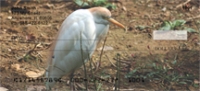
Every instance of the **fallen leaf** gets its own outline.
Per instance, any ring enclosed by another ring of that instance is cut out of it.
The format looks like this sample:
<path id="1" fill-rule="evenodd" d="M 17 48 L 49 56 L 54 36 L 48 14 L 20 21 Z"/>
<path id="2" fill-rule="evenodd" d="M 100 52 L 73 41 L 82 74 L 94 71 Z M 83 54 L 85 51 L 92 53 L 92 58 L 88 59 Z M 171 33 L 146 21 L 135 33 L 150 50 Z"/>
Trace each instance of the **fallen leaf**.
<path id="1" fill-rule="evenodd" d="M 110 46 L 104 46 L 103 52 L 104 51 L 114 50 L 114 48 Z M 101 47 L 96 50 L 101 51 L 103 47 Z"/>
<path id="2" fill-rule="evenodd" d="M 12 64 L 11 67 L 12 68 L 18 71 L 19 69 L 20 71 L 20 65 L 18 64 Z M 0 89 L 0 91 L 1 91 L 1 90 Z"/>
<path id="3" fill-rule="evenodd" d="M 11 20 L 12 18 L 12 16 L 8 16 L 7 19 Z"/>
<path id="4" fill-rule="evenodd" d="M 169 69 L 173 69 L 167 62 L 166 64 L 168 68 Z"/>
<path id="5" fill-rule="evenodd" d="M 126 6 L 125 8 L 123 5 L 122 10 L 127 11 Z"/>
<path id="6" fill-rule="evenodd" d="M 8 47 L 8 51 L 11 52 L 13 50 L 9 48 Z"/>
<path id="7" fill-rule="evenodd" d="M 150 46 L 148 44 L 147 48 L 150 50 Z"/>
<path id="8" fill-rule="evenodd" d="M 28 41 L 32 41 L 35 40 L 35 36 L 32 34 L 27 34 L 26 37 L 27 42 Z"/>
<path id="9" fill-rule="evenodd" d="M 26 76 L 28 77 L 35 78 L 42 76 L 45 72 L 44 70 L 42 71 L 41 71 L 37 73 L 33 71 L 30 71 L 26 72 Z"/>
<path id="10" fill-rule="evenodd" d="M 199 80 L 195 79 L 194 82 L 195 84 L 199 84 L 200 82 Z"/>
<path id="11" fill-rule="evenodd" d="M 49 8 L 53 8 L 56 7 L 52 4 L 47 3 L 46 6 Z"/>
<path id="12" fill-rule="evenodd" d="M 169 17 L 170 15 L 170 11 L 166 11 L 164 14 L 165 17 Z"/>
<path id="13" fill-rule="evenodd" d="M 41 43 L 40 43 L 35 46 L 38 48 L 42 48 L 43 47 Z"/>

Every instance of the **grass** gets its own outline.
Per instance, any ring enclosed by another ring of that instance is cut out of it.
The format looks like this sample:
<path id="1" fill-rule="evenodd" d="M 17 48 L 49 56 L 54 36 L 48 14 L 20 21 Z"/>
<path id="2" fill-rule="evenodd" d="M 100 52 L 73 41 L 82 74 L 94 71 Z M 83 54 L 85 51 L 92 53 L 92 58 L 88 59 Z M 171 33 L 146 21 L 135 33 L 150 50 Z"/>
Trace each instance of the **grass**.
<path id="1" fill-rule="evenodd" d="M 196 84 L 195 85 L 194 80 L 199 78 L 197 77 L 192 74 L 188 72 L 183 72 L 185 71 L 181 68 L 182 64 L 181 62 L 178 62 L 177 58 L 177 54 L 175 54 L 174 59 L 170 60 L 164 60 L 163 62 L 160 60 L 153 60 L 152 63 L 147 64 L 144 66 L 137 67 L 133 70 L 129 72 L 129 73 L 124 76 L 127 78 L 133 77 L 136 78 L 142 78 L 146 80 L 144 81 L 153 82 L 159 82 L 160 86 L 163 87 L 167 87 L 173 85 L 191 85 L 195 87 L 198 87 L 198 84 Z M 143 72 L 144 69 L 149 69 L 152 71 Z M 169 89 L 171 88 L 167 88 L 165 89 Z"/>

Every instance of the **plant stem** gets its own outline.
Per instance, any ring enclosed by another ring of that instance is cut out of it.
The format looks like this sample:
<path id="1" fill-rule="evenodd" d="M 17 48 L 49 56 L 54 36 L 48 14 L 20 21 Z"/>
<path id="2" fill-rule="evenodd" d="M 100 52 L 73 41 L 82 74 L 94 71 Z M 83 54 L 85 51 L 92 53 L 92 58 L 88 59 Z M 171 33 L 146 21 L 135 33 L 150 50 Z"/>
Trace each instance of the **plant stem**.
<path id="1" fill-rule="evenodd" d="M 87 79 L 86 68 L 85 63 L 83 57 L 82 42 L 82 30 L 80 33 L 80 44 L 81 52 L 82 60 L 84 68 L 85 79 Z M 87 81 L 85 81 L 85 83 L 86 91 L 87 91 L 88 87 L 87 89 Z"/>

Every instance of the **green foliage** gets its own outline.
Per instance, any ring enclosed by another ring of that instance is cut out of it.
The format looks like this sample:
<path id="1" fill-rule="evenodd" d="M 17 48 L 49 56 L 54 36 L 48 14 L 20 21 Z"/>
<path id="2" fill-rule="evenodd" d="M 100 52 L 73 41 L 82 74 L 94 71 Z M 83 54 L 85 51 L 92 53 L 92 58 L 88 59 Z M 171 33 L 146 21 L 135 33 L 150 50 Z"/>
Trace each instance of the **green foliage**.
<path id="1" fill-rule="evenodd" d="M 88 3 L 83 1 L 84 0 L 74 0 L 74 3 L 78 5 L 78 6 L 85 7 L 90 5 Z"/>
<path id="2" fill-rule="evenodd" d="M 97 91 L 100 91 L 102 86 L 102 83 L 98 83 Z"/>
<path id="3" fill-rule="evenodd" d="M 135 74 L 138 70 L 140 68 L 136 68 L 130 72 L 124 76 L 126 77 L 124 78 L 128 78 Z"/>
<path id="4" fill-rule="evenodd" d="M 95 7 L 100 6 L 112 9 L 115 9 L 116 7 L 117 6 L 113 5 L 106 0 L 74 0 L 74 3 L 80 7 Z"/>
<path id="5" fill-rule="evenodd" d="M 146 26 L 140 25 L 139 24 L 136 28 L 140 30 L 141 31 L 145 29 L 146 28 L 148 27 Z"/>
<path id="6" fill-rule="evenodd" d="M 172 22 L 170 21 L 164 21 L 162 24 L 160 29 L 158 30 L 162 30 L 166 31 L 170 30 L 174 30 L 178 28 L 180 29 L 187 30 L 190 34 L 191 32 L 195 32 L 197 31 L 191 28 L 186 27 L 182 28 L 182 26 L 187 22 L 184 20 L 177 20 L 173 21 Z"/>
<path id="7" fill-rule="evenodd" d="M 190 33 L 191 33 L 194 32 L 192 33 L 197 33 L 197 31 L 191 28 L 185 27 L 184 26 L 184 30 L 186 30 Z"/>
<path id="8" fill-rule="evenodd" d="M 172 22 L 170 21 L 164 21 L 161 28 L 159 29 L 162 30 L 168 30 L 175 29 L 175 28 L 183 25 L 187 22 L 184 20 L 177 20 L 173 21 Z"/>
<path id="9" fill-rule="evenodd" d="M 164 21 L 162 25 L 161 24 L 162 27 L 158 30 L 171 30 L 172 29 L 171 24 L 172 26 L 171 22 L 168 21 Z"/>
<path id="10" fill-rule="evenodd" d="M 183 25 L 187 22 L 184 20 L 176 20 L 172 22 L 172 28 L 178 27 Z"/>
<path id="11" fill-rule="evenodd" d="M 31 60 L 35 60 L 37 58 L 29 54 L 27 55 L 25 55 L 23 59 L 26 63 L 27 62 Z"/>

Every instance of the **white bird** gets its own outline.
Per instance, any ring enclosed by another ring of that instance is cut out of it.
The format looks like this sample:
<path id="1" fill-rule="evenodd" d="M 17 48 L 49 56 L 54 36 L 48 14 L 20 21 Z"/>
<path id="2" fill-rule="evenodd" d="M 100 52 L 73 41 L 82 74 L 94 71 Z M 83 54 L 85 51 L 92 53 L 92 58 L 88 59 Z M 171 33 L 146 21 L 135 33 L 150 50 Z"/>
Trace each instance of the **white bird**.
<path id="1" fill-rule="evenodd" d="M 124 29 L 125 29 L 125 26 L 121 24 L 112 18 L 111 17 L 111 13 L 108 9 L 101 7 L 93 7 L 95 8 L 85 9 L 80 9 L 75 11 L 68 16 L 64 21 L 61 27 L 58 35 L 52 46 L 50 58 L 48 59 L 49 63 L 49 65 L 46 72 L 46 78 L 54 79 L 55 78 L 59 78 L 72 72 L 83 65 L 83 59 L 85 63 L 92 55 L 98 43 L 101 39 L 105 37 L 109 29 L 109 24 L 110 22 Z M 46 83 L 47 89 L 52 88 L 55 83 L 56 82 L 48 82 Z"/>

